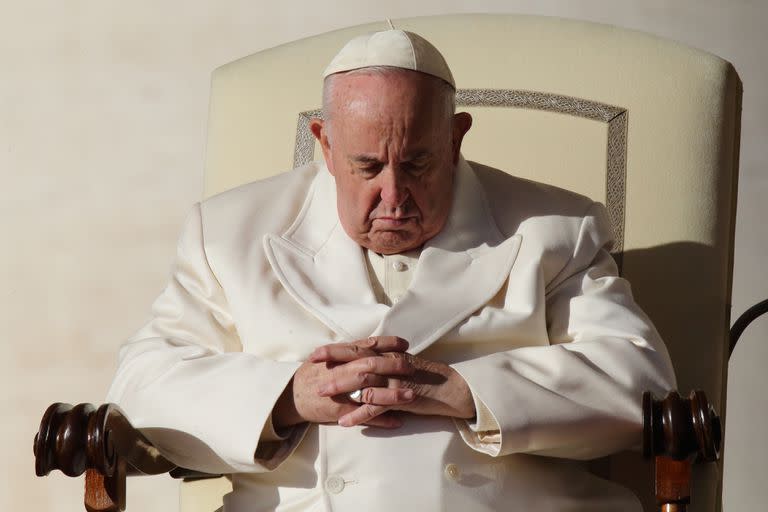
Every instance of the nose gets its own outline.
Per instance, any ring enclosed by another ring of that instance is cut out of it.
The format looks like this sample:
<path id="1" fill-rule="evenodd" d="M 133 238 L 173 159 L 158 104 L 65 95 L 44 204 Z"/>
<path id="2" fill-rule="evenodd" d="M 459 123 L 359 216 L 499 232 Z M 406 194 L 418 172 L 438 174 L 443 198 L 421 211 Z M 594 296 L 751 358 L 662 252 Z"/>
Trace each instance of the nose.
<path id="1" fill-rule="evenodd" d="M 409 195 L 408 189 L 405 182 L 405 178 L 391 166 L 387 166 L 380 174 L 381 181 L 381 185 L 380 197 L 385 206 L 391 208 L 396 208 L 402 205 L 408 199 Z"/>

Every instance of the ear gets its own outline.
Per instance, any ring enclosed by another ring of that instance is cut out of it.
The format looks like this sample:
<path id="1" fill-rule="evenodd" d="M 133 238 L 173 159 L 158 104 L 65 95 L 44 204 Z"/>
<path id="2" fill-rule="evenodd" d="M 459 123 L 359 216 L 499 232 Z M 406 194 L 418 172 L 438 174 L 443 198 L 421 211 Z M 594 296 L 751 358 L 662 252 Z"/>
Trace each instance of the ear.
<path id="1" fill-rule="evenodd" d="M 334 175 L 330 150 L 330 142 L 328 136 L 328 132 L 325 121 L 318 118 L 312 118 L 309 123 L 310 130 L 319 143 L 327 166 L 331 174 Z"/>
<path id="2" fill-rule="evenodd" d="M 454 115 L 452 119 L 452 159 L 454 164 L 457 164 L 459 159 L 462 142 L 465 135 L 468 132 L 472 125 L 472 118 L 470 114 L 465 112 L 461 112 Z"/>

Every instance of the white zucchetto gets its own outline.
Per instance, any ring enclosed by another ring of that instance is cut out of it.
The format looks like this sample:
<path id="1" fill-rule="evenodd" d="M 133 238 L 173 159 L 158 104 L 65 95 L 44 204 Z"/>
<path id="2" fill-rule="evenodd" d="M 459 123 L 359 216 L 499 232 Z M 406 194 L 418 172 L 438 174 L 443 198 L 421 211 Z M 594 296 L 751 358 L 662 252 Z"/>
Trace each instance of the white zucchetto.
<path id="1" fill-rule="evenodd" d="M 323 78 L 333 74 L 374 66 L 389 66 L 417 71 L 435 76 L 447 82 L 455 89 L 455 83 L 451 72 L 442 54 L 427 40 L 415 33 L 397 29 L 391 29 L 367 34 L 353 38 L 338 52 L 324 72 Z"/>

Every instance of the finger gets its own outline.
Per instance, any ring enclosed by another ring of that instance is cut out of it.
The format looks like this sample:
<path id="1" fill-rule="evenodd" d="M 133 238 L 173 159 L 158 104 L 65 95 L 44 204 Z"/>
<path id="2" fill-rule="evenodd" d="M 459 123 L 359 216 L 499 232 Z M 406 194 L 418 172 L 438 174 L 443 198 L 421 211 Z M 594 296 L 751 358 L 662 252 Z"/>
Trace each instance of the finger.
<path id="1" fill-rule="evenodd" d="M 362 371 L 358 371 L 354 372 L 344 371 L 339 367 L 333 371 L 331 380 L 324 382 L 318 387 L 317 392 L 319 396 L 327 397 L 349 393 L 358 389 L 370 387 L 386 387 L 388 382 L 387 377 Z"/>
<path id="2" fill-rule="evenodd" d="M 369 423 L 375 418 L 388 410 L 388 406 L 383 406 L 368 404 L 363 404 L 352 411 L 340 417 L 337 423 L 342 426 L 347 427 Z"/>
<path id="3" fill-rule="evenodd" d="M 409 342 L 402 338 L 395 336 L 372 336 L 367 339 L 376 341 L 370 348 L 380 353 L 387 352 L 405 352 L 409 347 Z"/>
<path id="4" fill-rule="evenodd" d="M 391 406 L 407 404 L 411 402 L 415 399 L 415 394 L 412 389 L 402 388 L 392 388 L 368 387 L 362 389 L 362 395 L 360 399 L 362 403 L 377 405 L 387 405 Z"/>
<path id="5" fill-rule="evenodd" d="M 416 369 L 410 359 L 410 355 L 398 353 L 388 353 L 381 356 L 363 358 L 349 363 L 333 371 L 350 371 L 372 373 L 379 375 L 398 376 L 410 376 L 414 374 Z"/>
<path id="6" fill-rule="evenodd" d="M 374 427 L 392 429 L 402 426 L 403 422 L 402 416 L 399 411 L 388 410 L 383 413 L 376 416 L 363 425 Z M 344 401 L 339 404 L 339 409 L 336 416 L 339 417 L 352 412 L 359 407 L 357 404 L 352 404 L 347 401 Z"/>
<path id="7" fill-rule="evenodd" d="M 362 358 L 376 356 L 378 353 L 370 348 L 375 344 L 375 340 L 372 340 L 368 343 L 341 343 L 324 345 L 315 349 L 308 358 L 310 362 L 318 363 L 319 362 L 348 362 Z"/>
<path id="8" fill-rule="evenodd" d="M 379 356 L 365 358 L 337 366 L 331 370 L 330 378 L 321 383 L 317 389 L 318 395 L 327 397 L 349 392 L 366 387 L 387 387 L 388 381 L 384 376 L 412 376 L 416 370 L 408 358 L 398 353 L 388 353 L 385 357 Z"/>
<path id="9" fill-rule="evenodd" d="M 362 340 L 357 340 L 353 342 L 329 344 L 318 347 L 310 354 L 309 361 L 314 362 L 348 362 L 365 357 L 371 357 L 383 352 L 403 352 L 407 349 L 409 345 L 407 341 L 401 338 L 393 336 L 381 336 L 377 337 L 372 337 Z"/>

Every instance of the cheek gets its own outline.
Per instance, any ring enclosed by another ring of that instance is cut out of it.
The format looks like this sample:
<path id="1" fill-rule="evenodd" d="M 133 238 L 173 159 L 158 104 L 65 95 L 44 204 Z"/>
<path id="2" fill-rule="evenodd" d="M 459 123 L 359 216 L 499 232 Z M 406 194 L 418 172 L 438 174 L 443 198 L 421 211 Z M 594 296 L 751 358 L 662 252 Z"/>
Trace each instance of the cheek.
<path id="1" fill-rule="evenodd" d="M 375 206 L 377 201 L 377 194 L 360 184 L 349 184 L 340 188 L 339 207 L 340 213 L 348 223 L 352 223 L 360 229 L 365 229 L 368 223 L 368 218 L 371 211 Z"/>
<path id="2" fill-rule="evenodd" d="M 451 188 L 446 186 L 443 180 L 433 180 L 424 184 L 420 189 L 421 203 L 426 213 L 428 212 L 433 215 L 443 210 L 446 202 L 450 203 L 450 198 Z"/>
<path id="3" fill-rule="evenodd" d="M 427 229 L 443 224 L 450 211 L 452 200 L 453 186 L 451 180 L 435 180 L 424 184 L 424 186 L 420 191 L 421 200 L 420 207 L 424 216 L 424 224 Z"/>
<path id="4" fill-rule="evenodd" d="M 435 195 L 430 193 L 427 189 L 422 196 L 423 198 L 421 202 L 423 213 L 428 219 L 424 219 L 428 221 L 433 217 L 435 213 L 438 208 L 439 203 L 438 199 Z"/>

